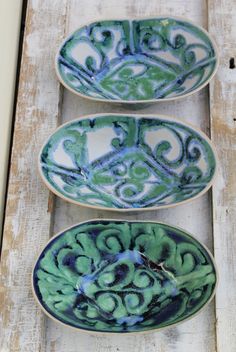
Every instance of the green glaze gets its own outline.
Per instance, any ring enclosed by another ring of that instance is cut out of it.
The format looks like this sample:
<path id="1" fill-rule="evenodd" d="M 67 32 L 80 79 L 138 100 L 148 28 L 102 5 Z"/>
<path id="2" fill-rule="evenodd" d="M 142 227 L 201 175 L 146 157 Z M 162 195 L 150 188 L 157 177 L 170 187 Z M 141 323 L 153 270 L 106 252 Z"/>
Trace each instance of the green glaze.
<path id="1" fill-rule="evenodd" d="M 180 322 L 190 317 L 201 309 L 212 297 L 216 283 L 216 274 L 213 262 L 207 250 L 195 239 L 182 230 L 160 223 L 96 220 L 77 225 L 55 237 L 46 247 L 40 255 L 33 272 L 33 287 L 38 300 L 47 312 L 56 319 L 66 324 L 74 327 L 93 331 L 122 332 L 142 331 L 161 328 Z"/>
<path id="2" fill-rule="evenodd" d="M 133 20 L 118 20 L 95 22 L 79 29 L 66 39 L 59 51 L 56 60 L 57 72 L 62 83 L 75 92 L 91 98 L 102 100 L 135 102 L 142 101 L 152 101 L 180 97 L 195 91 L 205 85 L 215 72 L 217 61 L 216 52 L 214 46 L 206 32 L 187 21 L 176 18 L 159 17 L 161 18 Z"/>
<path id="3" fill-rule="evenodd" d="M 214 154 L 209 143 L 204 136 L 186 125 L 164 117 L 149 117 L 147 116 L 106 114 L 77 120 L 63 126 L 53 134 L 43 148 L 40 157 L 40 168 L 43 178 L 51 189 L 59 195 L 80 204 L 102 207 L 111 209 L 154 208 L 177 204 L 198 195 L 206 189 L 214 176 L 216 167 L 216 162 Z"/>

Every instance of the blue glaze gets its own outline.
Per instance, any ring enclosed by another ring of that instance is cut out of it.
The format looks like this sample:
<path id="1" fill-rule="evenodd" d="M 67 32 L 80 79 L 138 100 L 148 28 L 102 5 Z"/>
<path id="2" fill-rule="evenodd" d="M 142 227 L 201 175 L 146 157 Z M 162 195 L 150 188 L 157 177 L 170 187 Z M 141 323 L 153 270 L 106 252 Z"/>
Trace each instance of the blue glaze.
<path id="1" fill-rule="evenodd" d="M 115 261 L 117 261 L 125 259 L 129 260 L 131 262 L 139 264 L 143 264 L 143 261 L 140 254 L 141 253 L 136 250 L 127 250 L 125 251 L 117 254 L 116 257 Z"/>
<path id="2" fill-rule="evenodd" d="M 91 331 L 124 332 L 142 331 L 156 329 L 174 324 L 192 316 L 204 306 L 213 295 L 216 282 L 216 275 L 211 256 L 201 244 L 183 231 L 164 224 L 106 220 L 97 220 L 74 226 L 57 236 L 47 245 L 36 263 L 33 274 L 33 285 L 36 296 L 40 303 L 48 313 L 61 322 L 74 327 Z"/>
<path id="3" fill-rule="evenodd" d="M 63 84 L 74 92 L 93 99 L 107 101 L 136 102 L 155 101 L 163 99 L 174 99 L 185 95 L 203 87 L 214 74 L 217 66 L 217 56 L 215 47 L 208 35 L 205 31 L 189 22 L 173 17 L 159 17 L 150 19 L 128 20 L 115 20 L 96 22 L 90 24 L 79 29 L 66 39 L 59 51 L 56 59 L 58 75 Z"/>
<path id="4" fill-rule="evenodd" d="M 132 326 L 138 323 L 143 321 L 143 317 L 139 316 L 134 316 L 130 317 L 124 317 L 117 319 L 117 323 L 121 325 L 127 324 L 128 326 Z"/>
<path id="5" fill-rule="evenodd" d="M 162 117 L 107 114 L 86 118 L 71 122 L 63 126 L 52 135 L 43 148 L 40 157 L 40 168 L 44 181 L 56 194 L 79 204 L 111 209 L 129 209 L 154 208 L 173 205 L 193 198 L 199 195 L 208 188 L 213 179 L 216 168 L 216 159 L 209 141 L 203 135 L 184 124 Z"/>

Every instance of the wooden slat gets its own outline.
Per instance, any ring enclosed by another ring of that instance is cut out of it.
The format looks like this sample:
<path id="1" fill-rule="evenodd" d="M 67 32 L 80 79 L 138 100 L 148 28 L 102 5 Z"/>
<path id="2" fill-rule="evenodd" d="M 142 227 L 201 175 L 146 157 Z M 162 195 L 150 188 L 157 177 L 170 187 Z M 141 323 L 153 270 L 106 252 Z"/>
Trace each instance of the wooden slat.
<path id="1" fill-rule="evenodd" d="M 9 149 L 12 121 L 13 108 L 15 88 L 16 73 L 18 54 L 19 39 L 21 19 L 22 4 L 22 0 L 15 1 L 9 0 L 9 1 L 0 1 L 0 45 L 1 49 L 0 62 L 0 126 L 1 124 L 0 133 L 1 146 L 0 151 L 0 166 L 1 164 L 0 173 L 0 232 L 2 228 L 2 217 L 4 212 L 5 198 L 6 178 L 8 169 Z"/>
<path id="2" fill-rule="evenodd" d="M 5 223 L 3 238 L 1 269 L 0 300 L 1 321 L 0 332 L 0 352 L 29 352 L 45 351 L 45 318 L 34 302 L 31 291 L 30 276 L 35 257 L 49 236 L 51 217 L 51 213 L 48 209 L 49 194 L 42 186 L 37 170 L 37 156 L 40 146 L 49 132 L 56 127 L 58 118 L 59 90 L 59 84 L 55 77 L 53 65 L 55 50 L 63 36 L 66 7 L 66 0 L 55 1 L 39 0 L 33 0 L 28 2 L 26 23 L 20 81 L 14 135 Z"/>
<path id="3" fill-rule="evenodd" d="M 61 326 L 48 318 L 47 343 L 46 352 L 85 352 L 89 351 L 98 352 L 108 351 L 113 352 L 130 352 L 215 352 L 215 326 L 214 305 L 212 304 L 194 319 L 188 321 L 183 324 L 155 334 L 123 336 L 106 336 L 96 337 Z M 164 0 L 88 0 L 80 0 L 78 5 L 78 0 L 70 0 L 67 18 L 67 34 L 74 30 L 85 22 L 100 18 L 131 16 L 153 16 L 168 13 L 187 17 L 197 23 L 207 28 L 207 9 L 205 0 L 191 0 L 187 1 L 179 0 L 168 1 Z M 98 211 L 80 207 L 57 199 L 56 205 L 54 229 L 55 233 L 74 223 L 97 217 L 156 220 L 164 221 L 184 228 L 194 234 L 210 248 L 212 247 L 211 209 L 208 194 L 190 203 L 173 208 L 155 212 L 148 212 L 137 215 L 130 215 L 104 211 Z M 208 89 L 203 90 L 186 99 L 176 102 L 156 104 L 142 110 L 141 113 L 161 113 L 178 117 L 199 127 L 209 133 Z M 123 108 L 107 104 L 87 101 L 86 99 L 80 98 L 65 90 L 63 98 L 62 115 L 63 122 L 68 121 L 84 114 L 103 112 L 126 112 Z"/>
<path id="4" fill-rule="evenodd" d="M 236 325 L 236 68 L 230 68 L 230 60 L 232 57 L 236 63 L 236 1 L 216 0 L 209 0 L 209 29 L 215 38 L 220 50 L 220 66 L 216 77 L 210 86 L 211 130 L 212 139 L 216 146 L 221 165 L 220 172 L 218 180 L 213 189 L 213 212 L 214 234 L 214 246 L 215 256 L 219 270 L 219 285 L 216 297 L 216 313 L 217 323 L 216 327 L 217 337 L 217 352 L 231 352 L 236 351 L 236 333 L 235 329 Z M 231 65 L 233 67 L 233 59 Z"/>

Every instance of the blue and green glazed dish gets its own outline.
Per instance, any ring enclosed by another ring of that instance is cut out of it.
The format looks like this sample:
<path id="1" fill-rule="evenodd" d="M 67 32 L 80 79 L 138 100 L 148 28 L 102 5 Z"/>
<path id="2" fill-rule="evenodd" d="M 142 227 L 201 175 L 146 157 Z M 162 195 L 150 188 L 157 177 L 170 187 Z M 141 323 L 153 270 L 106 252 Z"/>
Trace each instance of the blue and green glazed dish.
<path id="1" fill-rule="evenodd" d="M 33 289 L 36 299 L 46 313 L 56 320 L 74 328 L 96 332 L 107 332 L 120 333 L 141 332 L 158 329 L 182 322 L 198 313 L 213 297 L 215 290 L 217 278 L 215 265 L 211 254 L 203 245 L 185 231 L 162 223 L 113 220 L 95 220 L 73 226 L 53 238 L 47 245 L 40 255 L 33 270 Z"/>
<path id="2" fill-rule="evenodd" d="M 153 102 L 161 100 L 171 100 L 183 97 L 197 91 L 205 86 L 215 74 L 218 64 L 217 50 L 213 41 L 205 30 L 186 20 L 175 17 L 159 17 L 155 18 L 118 20 L 106 20 L 91 23 L 80 28 L 64 41 L 56 56 L 56 70 L 61 83 L 71 91 L 81 96 L 95 100 L 128 103 Z"/>
<path id="3" fill-rule="evenodd" d="M 41 176 L 48 187 L 57 195 L 76 204 L 103 209 L 123 211 L 131 210 L 147 210 L 173 206 L 197 197 L 207 191 L 211 185 L 216 171 L 216 158 L 210 141 L 206 135 L 184 123 L 169 117 L 163 116 L 120 114 L 97 114 L 78 119 L 61 126 L 47 141 L 40 152 L 39 161 L 39 168 Z"/>

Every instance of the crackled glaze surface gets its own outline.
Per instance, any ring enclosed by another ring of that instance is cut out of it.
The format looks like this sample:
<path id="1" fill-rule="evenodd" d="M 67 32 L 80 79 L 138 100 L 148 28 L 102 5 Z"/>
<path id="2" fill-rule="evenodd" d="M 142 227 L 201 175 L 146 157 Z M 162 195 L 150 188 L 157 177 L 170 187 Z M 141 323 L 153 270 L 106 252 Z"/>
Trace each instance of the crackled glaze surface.
<path id="1" fill-rule="evenodd" d="M 200 310 L 212 296 L 216 283 L 216 275 L 214 265 L 208 252 L 199 242 L 183 231 L 164 224 L 120 221 L 95 220 L 90 222 L 77 225 L 54 238 L 45 248 L 37 261 L 33 274 L 33 285 L 37 298 L 46 311 L 52 316 L 62 322 L 71 326 L 92 331 L 123 332 L 142 331 L 164 327 L 184 320 Z"/>
<path id="2" fill-rule="evenodd" d="M 74 202 L 91 206 L 105 207 L 112 209 L 153 208 L 176 204 L 194 197 L 207 188 L 215 173 L 216 163 L 214 154 L 208 142 L 202 135 L 185 125 L 169 118 L 162 117 L 158 118 L 133 115 L 114 115 L 110 114 L 76 120 L 59 128 L 50 138 L 43 148 L 40 157 L 40 171 L 45 182 L 56 194 Z"/>
<path id="3" fill-rule="evenodd" d="M 56 64 L 57 72 L 62 83 L 74 91 L 88 97 L 104 100 L 141 101 L 175 98 L 192 92 L 203 86 L 211 77 L 215 70 L 217 61 L 215 48 L 205 31 L 186 21 L 170 17 L 139 20 L 119 20 L 105 21 L 92 23 L 79 29 L 64 42 L 56 58 Z"/>

